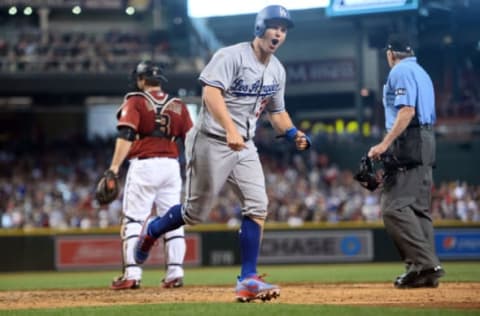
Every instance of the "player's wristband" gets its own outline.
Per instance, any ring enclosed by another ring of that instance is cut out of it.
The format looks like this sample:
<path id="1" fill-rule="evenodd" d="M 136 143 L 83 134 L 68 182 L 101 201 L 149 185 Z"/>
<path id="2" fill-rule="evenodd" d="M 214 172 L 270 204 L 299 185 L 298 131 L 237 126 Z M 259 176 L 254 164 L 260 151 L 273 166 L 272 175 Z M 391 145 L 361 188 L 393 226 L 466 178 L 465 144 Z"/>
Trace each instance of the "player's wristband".
<path id="1" fill-rule="evenodd" d="M 285 137 L 290 141 L 295 141 L 296 136 L 298 131 L 298 130 L 295 126 L 288 129 L 287 129 L 285 133 Z M 312 144 L 312 142 L 309 136 L 305 134 L 303 137 L 304 137 L 307 143 L 306 149 L 310 148 Z"/>
<path id="2" fill-rule="evenodd" d="M 292 127 L 286 130 L 285 135 L 286 138 L 291 141 L 294 141 L 298 130 L 295 126 Z"/>

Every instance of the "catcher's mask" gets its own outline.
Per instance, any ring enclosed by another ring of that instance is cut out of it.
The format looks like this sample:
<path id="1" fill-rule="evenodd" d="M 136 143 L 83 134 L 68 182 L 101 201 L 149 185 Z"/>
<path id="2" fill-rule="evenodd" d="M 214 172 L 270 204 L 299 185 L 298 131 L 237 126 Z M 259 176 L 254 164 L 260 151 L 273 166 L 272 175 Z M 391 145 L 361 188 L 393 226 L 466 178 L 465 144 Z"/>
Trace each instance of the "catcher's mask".
<path id="1" fill-rule="evenodd" d="M 358 181 L 362 186 L 370 191 L 375 191 L 380 184 L 380 182 L 377 177 L 374 165 L 370 158 L 367 156 L 363 156 L 360 162 L 359 171 L 354 175 L 354 179 Z"/>
<path id="2" fill-rule="evenodd" d="M 137 79 L 144 79 L 148 81 L 153 84 L 154 83 L 157 85 L 168 82 L 168 80 L 165 75 L 162 68 L 156 65 L 150 61 L 142 61 L 134 69 L 131 74 L 131 81 L 134 88 L 138 89 L 137 84 Z"/>

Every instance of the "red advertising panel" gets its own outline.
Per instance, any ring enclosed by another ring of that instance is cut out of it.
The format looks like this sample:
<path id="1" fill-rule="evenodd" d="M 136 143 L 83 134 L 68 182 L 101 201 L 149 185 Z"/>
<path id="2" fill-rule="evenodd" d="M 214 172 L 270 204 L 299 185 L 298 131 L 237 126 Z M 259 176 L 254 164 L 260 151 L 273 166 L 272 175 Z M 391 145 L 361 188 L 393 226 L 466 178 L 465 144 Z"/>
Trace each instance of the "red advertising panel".
<path id="1" fill-rule="evenodd" d="M 87 268 L 113 268 L 121 265 L 122 259 L 122 243 L 118 236 L 105 236 L 97 235 L 95 236 L 57 236 L 55 241 L 56 269 Z M 199 234 L 187 234 L 185 237 L 187 249 L 184 262 L 185 265 L 200 265 L 201 261 L 201 242 Z M 145 264 L 147 266 L 157 266 L 165 264 L 164 244 L 161 238 L 153 248 L 148 259 Z"/>

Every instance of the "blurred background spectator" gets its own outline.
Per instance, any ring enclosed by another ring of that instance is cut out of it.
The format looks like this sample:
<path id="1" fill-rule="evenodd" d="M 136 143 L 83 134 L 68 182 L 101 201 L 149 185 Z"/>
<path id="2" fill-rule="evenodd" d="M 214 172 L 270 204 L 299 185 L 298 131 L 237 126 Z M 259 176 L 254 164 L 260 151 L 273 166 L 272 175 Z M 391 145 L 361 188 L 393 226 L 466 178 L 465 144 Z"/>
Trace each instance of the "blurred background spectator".
<path id="1" fill-rule="evenodd" d="M 0 201 L 1 224 L 3 228 L 49 227 L 62 229 L 67 227 L 86 228 L 118 225 L 121 212 L 121 195 L 112 205 L 100 207 L 94 199 L 94 183 L 104 169 L 108 166 L 113 146 L 113 138 L 107 141 L 98 139 L 88 142 L 78 139 L 72 147 L 69 143 L 59 142 L 34 151 L 26 150 L 5 149 L 0 152 Z M 328 155 L 314 150 L 305 155 L 296 152 L 292 146 L 282 141 L 272 141 L 269 135 L 263 140 L 260 135 L 269 134 L 264 126 L 258 136 L 258 142 L 263 144 L 260 150 L 267 183 L 267 191 L 270 202 L 268 222 L 283 222 L 293 226 L 300 226 L 306 222 L 323 222 L 334 223 L 344 221 L 376 222 L 381 220 L 378 192 L 372 193 L 362 188 L 353 178 L 352 170 L 341 169 L 329 160 Z M 464 222 L 480 222 L 480 186 L 460 181 L 440 182 L 433 187 L 433 204 L 432 213 L 435 220 L 458 220 Z M 240 217 L 240 207 L 231 190 L 226 186 L 209 218 L 209 222 L 237 225 Z M 283 153 L 279 154 L 278 148 L 284 148 Z M 39 148 L 32 144 L 31 148 Z"/>

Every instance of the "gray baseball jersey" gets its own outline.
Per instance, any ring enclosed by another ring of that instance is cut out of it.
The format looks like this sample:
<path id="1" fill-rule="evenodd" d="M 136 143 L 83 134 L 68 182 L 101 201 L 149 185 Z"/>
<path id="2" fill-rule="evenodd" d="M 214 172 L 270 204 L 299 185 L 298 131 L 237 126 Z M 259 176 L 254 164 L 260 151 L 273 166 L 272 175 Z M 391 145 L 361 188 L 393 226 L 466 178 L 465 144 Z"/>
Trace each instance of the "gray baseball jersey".
<path id="1" fill-rule="evenodd" d="M 278 112 L 285 111 L 284 96 L 286 74 L 283 66 L 273 54 L 267 65 L 260 63 L 255 55 L 250 42 L 245 42 L 223 48 L 217 51 L 200 75 L 199 79 L 204 84 L 220 88 L 224 91 L 224 97 L 229 112 L 241 135 L 248 139 L 253 138 L 257 121 L 261 113 L 265 110 L 269 112 Z M 202 107 L 199 117 L 200 130 L 214 134 L 224 136 L 225 132 L 218 122 L 213 118 L 206 108 Z"/>
<path id="2" fill-rule="evenodd" d="M 237 194 L 242 206 L 242 214 L 263 219 L 267 216 L 267 208 L 268 200 L 265 188 L 265 180 L 257 149 L 252 139 L 254 135 L 258 118 L 264 110 L 272 113 L 285 111 L 284 98 L 286 71 L 277 58 L 272 55 L 267 65 L 260 63 L 256 57 L 251 44 L 246 42 L 219 49 L 199 76 L 203 84 L 220 88 L 224 91 L 224 99 L 231 117 L 241 135 L 246 139 L 246 148 L 238 152 L 227 146 L 225 130 L 213 117 L 204 104 L 195 126 L 187 135 L 185 152 L 187 163 L 186 195 L 183 211 L 183 217 L 186 223 L 193 224 L 206 220 L 210 211 L 214 205 L 216 197 L 225 183 L 229 184 Z"/>

